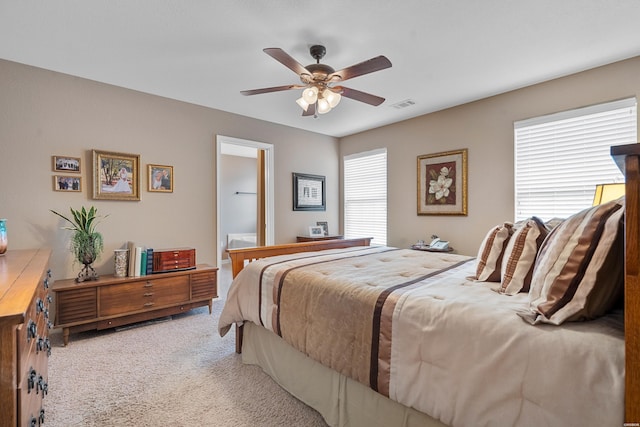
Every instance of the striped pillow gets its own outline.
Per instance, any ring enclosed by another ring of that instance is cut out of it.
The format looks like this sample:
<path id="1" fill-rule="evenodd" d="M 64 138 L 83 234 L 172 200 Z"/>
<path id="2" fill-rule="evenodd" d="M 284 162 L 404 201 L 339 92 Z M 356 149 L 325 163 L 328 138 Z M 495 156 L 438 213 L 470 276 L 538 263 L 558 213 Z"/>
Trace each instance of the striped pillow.
<path id="1" fill-rule="evenodd" d="M 504 253 L 501 269 L 501 276 L 502 280 L 501 285 L 498 291 L 508 295 L 514 295 L 520 292 L 528 292 L 531 281 L 535 260 L 539 249 L 549 232 L 545 224 L 538 217 L 532 217 L 524 222 L 521 227 L 517 229 L 509 240 Z"/>
<path id="2" fill-rule="evenodd" d="M 478 253 L 475 279 L 481 281 L 500 282 L 501 264 L 504 250 L 513 230 L 513 224 L 506 222 L 502 225 L 499 225 L 494 227 L 488 232 L 480 246 Z"/>
<path id="3" fill-rule="evenodd" d="M 623 198 L 584 210 L 567 219 L 550 233 L 540 249 L 535 265 L 529 294 L 531 314 L 523 317 L 533 323 L 543 322 L 558 325 L 566 321 L 576 321 L 593 319 L 604 314 L 612 308 L 621 296 L 624 288 L 624 228 L 623 224 L 624 202 Z"/>

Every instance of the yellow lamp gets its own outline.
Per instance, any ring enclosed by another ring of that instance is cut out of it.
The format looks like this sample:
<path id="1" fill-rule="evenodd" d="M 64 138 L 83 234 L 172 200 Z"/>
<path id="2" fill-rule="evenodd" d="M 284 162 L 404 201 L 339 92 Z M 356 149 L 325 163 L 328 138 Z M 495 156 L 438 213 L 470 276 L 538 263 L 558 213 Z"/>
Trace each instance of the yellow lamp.
<path id="1" fill-rule="evenodd" d="M 625 195 L 625 183 L 610 183 L 608 184 L 598 184 L 597 183 L 593 202 L 593 206 L 599 205 L 619 198 L 620 197 Z"/>

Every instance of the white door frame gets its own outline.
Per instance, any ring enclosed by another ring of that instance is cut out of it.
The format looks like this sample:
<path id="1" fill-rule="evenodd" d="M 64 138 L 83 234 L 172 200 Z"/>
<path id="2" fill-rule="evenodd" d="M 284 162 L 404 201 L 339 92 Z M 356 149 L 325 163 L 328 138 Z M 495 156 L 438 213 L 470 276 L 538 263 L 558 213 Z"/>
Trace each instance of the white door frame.
<path id="1" fill-rule="evenodd" d="M 259 149 L 264 151 L 265 155 L 265 205 L 266 228 L 265 245 L 273 245 L 275 240 L 274 223 L 274 145 L 256 141 L 247 140 L 221 135 L 216 135 L 216 227 L 217 265 L 220 266 L 222 253 L 220 245 L 220 198 L 221 190 L 220 186 L 221 154 L 221 147 L 222 143 L 230 144 Z"/>

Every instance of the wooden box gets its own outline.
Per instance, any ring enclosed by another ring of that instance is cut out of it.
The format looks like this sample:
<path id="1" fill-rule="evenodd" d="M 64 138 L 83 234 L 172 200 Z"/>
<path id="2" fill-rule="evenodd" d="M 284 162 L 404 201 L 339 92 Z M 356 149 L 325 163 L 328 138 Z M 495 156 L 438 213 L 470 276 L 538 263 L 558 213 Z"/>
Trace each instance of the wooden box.
<path id="1" fill-rule="evenodd" d="M 153 273 L 159 273 L 172 271 L 194 269 L 196 266 L 196 256 L 194 248 L 173 248 L 171 249 L 166 249 L 154 250 L 153 255 Z"/>

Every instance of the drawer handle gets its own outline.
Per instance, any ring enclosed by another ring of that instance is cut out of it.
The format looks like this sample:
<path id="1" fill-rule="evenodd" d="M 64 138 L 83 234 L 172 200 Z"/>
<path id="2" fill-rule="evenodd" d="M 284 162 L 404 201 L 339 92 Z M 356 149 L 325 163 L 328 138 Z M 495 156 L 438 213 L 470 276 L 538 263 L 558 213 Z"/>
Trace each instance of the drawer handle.
<path id="1" fill-rule="evenodd" d="M 44 301 L 40 298 L 38 297 L 36 300 L 36 314 L 40 313 L 40 312 L 44 311 L 44 306 L 45 308 Z"/>
<path id="2" fill-rule="evenodd" d="M 150 297 L 154 295 L 154 293 L 152 292 L 146 292 L 148 293 L 144 293 L 143 296 L 146 297 Z"/>
<path id="3" fill-rule="evenodd" d="M 148 281 L 147 281 L 144 286 L 145 287 L 153 287 L 153 283 Z"/>
<path id="4" fill-rule="evenodd" d="M 149 307 L 154 305 L 154 303 L 152 302 L 147 302 L 149 303 L 146 303 L 142 306 L 146 307 Z"/>
<path id="5" fill-rule="evenodd" d="M 36 338 L 37 334 L 37 326 L 35 322 L 32 321 L 34 320 L 29 320 L 27 328 L 27 342 L 30 342 L 32 338 Z"/>
<path id="6" fill-rule="evenodd" d="M 36 380 L 37 374 L 36 372 L 32 367 L 30 371 L 29 370 L 28 383 L 28 392 L 29 394 L 34 387 L 35 389 L 36 384 Z"/>

